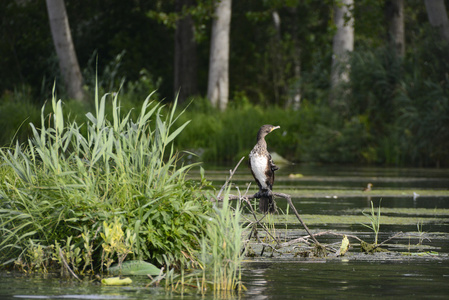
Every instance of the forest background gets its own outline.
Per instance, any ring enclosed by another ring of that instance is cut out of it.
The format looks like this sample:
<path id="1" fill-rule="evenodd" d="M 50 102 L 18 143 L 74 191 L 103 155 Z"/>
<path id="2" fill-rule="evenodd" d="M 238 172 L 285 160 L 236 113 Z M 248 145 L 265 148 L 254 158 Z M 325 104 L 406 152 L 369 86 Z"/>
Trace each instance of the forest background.
<path id="1" fill-rule="evenodd" d="M 84 120 L 86 112 L 92 110 L 96 79 L 102 92 L 120 92 L 124 111 L 138 106 L 155 89 L 154 98 L 170 106 L 179 93 L 179 103 L 188 108 L 178 121 L 192 120 L 175 142 L 177 147 L 199 153 L 203 161 L 219 162 L 237 160 L 252 148 L 258 128 L 265 123 L 281 125 L 281 132 L 269 137 L 271 149 L 294 162 L 369 164 L 404 166 L 449 167 L 449 25 L 447 15 L 448 0 L 368 0 L 352 1 L 272 0 L 222 1 L 206 0 L 140 1 L 98 0 L 87 1 L 59 0 L 9 0 L 0 2 L 1 37 L 0 42 L 0 145 L 9 146 L 14 138 L 23 142 L 31 133 L 28 123 L 39 124 L 41 107 L 50 98 L 55 82 L 58 96 L 63 99 L 72 119 Z M 62 4 L 65 8 L 79 75 L 68 81 L 55 44 L 55 27 L 51 28 L 51 8 Z M 213 69 L 215 54 L 229 48 L 221 68 Z M 218 37 L 217 26 L 227 26 L 228 38 Z M 217 79 L 210 74 L 225 74 Z M 79 81 L 79 87 L 69 86 Z M 215 86 L 223 88 L 214 93 Z M 217 40 L 226 44 L 217 46 Z"/>

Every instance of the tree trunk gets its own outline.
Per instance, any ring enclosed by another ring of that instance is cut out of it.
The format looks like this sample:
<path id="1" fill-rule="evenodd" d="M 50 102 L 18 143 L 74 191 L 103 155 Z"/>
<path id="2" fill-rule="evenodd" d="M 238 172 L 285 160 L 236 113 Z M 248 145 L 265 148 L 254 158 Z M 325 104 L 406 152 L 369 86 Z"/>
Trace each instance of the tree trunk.
<path id="1" fill-rule="evenodd" d="M 391 44 L 394 48 L 398 56 L 403 57 L 405 52 L 405 46 L 404 23 L 404 0 L 387 0 L 385 6 L 385 13 L 388 25 L 388 38 Z"/>
<path id="2" fill-rule="evenodd" d="M 215 13 L 215 17 L 212 24 L 212 30 L 210 54 L 207 97 L 211 102 L 212 106 L 221 108 L 219 110 L 225 110 L 228 102 L 229 88 L 229 57 L 230 35 L 231 7 L 231 0 L 221 0 L 216 3 Z"/>
<path id="3" fill-rule="evenodd" d="M 444 40 L 449 41 L 449 23 L 446 9 L 445 5 L 444 0 L 424 0 L 425 4 L 429 21 L 431 25 L 439 30 L 441 36 Z"/>
<path id="4" fill-rule="evenodd" d="M 331 88 L 332 88 L 330 100 L 332 105 L 335 100 L 335 89 L 343 82 L 349 82 L 349 74 L 350 68 L 348 60 L 349 58 L 349 53 L 353 51 L 354 43 L 354 22 L 352 14 L 353 0 L 342 0 L 336 2 L 334 5 L 334 20 L 337 30 L 333 40 L 333 53 L 332 58 L 331 81 Z"/>
<path id="5" fill-rule="evenodd" d="M 299 38 L 298 22 L 293 22 L 292 31 L 292 35 L 294 51 L 293 63 L 294 69 L 294 80 L 291 84 L 291 90 L 287 107 L 291 107 L 294 110 L 299 110 L 301 102 L 301 98 L 302 98 L 300 81 L 301 77 L 301 50 Z M 298 18 L 297 8 L 294 7 L 290 10 L 295 20 L 299 19 Z"/>
<path id="6" fill-rule="evenodd" d="M 52 36 L 59 62 L 60 70 L 64 80 L 67 91 L 68 97 L 80 101 L 84 100 L 84 93 L 82 87 L 82 77 L 79 66 L 74 47 L 71 34 L 67 15 L 64 2 L 63 0 L 46 0 L 47 7 Z"/>
<path id="7" fill-rule="evenodd" d="M 197 93 L 197 55 L 196 44 L 194 36 L 194 23 L 191 15 L 187 15 L 176 22 L 175 43 L 174 82 L 174 92 L 176 96 L 179 92 L 178 100 L 180 104 L 189 98 Z M 182 14 L 183 8 L 193 6 L 195 1 L 193 0 L 176 0 L 175 6 L 178 13 Z"/>
<path id="8" fill-rule="evenodd" d="M 285 94 L 287 89 L 284 73 L 285 69 L 284 56 L 282 44 L 281 27 L 281 19 L 279 13 L 274 9 L 271 14 L 273 23 L 274 31 L 274 35 L 268 40 L 269 46 L 269 54 L 271 65 L 272 78 L 274 98 L 274 103 L 279 104 L 281 100 L 281 96 Z"/>

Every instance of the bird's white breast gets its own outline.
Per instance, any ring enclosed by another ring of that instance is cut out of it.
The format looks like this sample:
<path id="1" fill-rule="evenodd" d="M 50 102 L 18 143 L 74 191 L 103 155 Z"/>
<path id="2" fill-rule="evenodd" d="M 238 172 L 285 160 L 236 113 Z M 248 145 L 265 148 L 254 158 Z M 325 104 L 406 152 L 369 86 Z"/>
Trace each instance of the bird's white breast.
<path id="1" fill-rule="evenodd" d="M 254 175 L 261 185 L 263 189 L 267 189 L 268 188 L 266 182 L 266 175 L 265 173 L 268 167 L 268 161 L 266 157 L 257 153 L 251 152 L 249 156 L 251 163 L 252 170 L 254 174 Z"/>

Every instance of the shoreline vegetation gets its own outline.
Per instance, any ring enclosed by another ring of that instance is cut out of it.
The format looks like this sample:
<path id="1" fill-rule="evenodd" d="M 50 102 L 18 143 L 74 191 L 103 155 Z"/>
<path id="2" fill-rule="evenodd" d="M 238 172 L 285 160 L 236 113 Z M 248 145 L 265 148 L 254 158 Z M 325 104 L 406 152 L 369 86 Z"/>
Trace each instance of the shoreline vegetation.
<path id="1" fill-rule="evenodd" d="M 32 135 L 27 142 L 0 150 L 2 161 L 0 199 L 0 254 L 2 267 L 16 268 L 25 272 L 45 272 L 59 270 L 62 275 L 84 276 L 105 275 L 131 260 L 135 268 L 148 268 L 144 261 L 152 262 L 163 270 L 155 280 L 165 279 L 167 286 L 195 275 L 200 290 L 233 290 L 239 287 L 241 254 L 240 249 L 241 226 L 238 211 L 232 212 L 226 201 L 219 210 L 209 200 L 214 190 L 203 176 L 199 181 L 186 180 L 187 171 L 197 164 L 181 163 L 181 154 L 176 151 L 172 142 L 189 122 L 185 122 L 174 130 L 174 124 L 178 118 L 176 102 L 168 109 L 150 99 L 151 95 L 144 101 L 136 119 L 132 119 L 130 113 L 122 114 L 118 95 L 105 94 L 100 100 L 97 92 L 95 98 L 95 114 L 87 113 L 84 124 L 65 120 L 62 101 L 53 94 L 51 104 L 52 110 L 48 115 L 44 106 L 41 113 L 41 129 L 30 123 Z M 112 101 L 112 110 L 109 121 L 106 114 L 106 101 Z"/>

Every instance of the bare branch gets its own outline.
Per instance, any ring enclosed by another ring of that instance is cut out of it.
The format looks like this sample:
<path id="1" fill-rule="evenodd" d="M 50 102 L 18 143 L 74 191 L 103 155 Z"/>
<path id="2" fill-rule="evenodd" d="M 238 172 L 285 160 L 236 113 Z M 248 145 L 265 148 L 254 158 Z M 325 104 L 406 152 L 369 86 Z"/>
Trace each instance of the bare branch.
<path id="1" fill-rule="evenodd" d="M 304 223 L 296 209 L 291 200 L 291 196 L 287 194 L 281 193 L 273 193 L 273 195 L 281 197 L 287 200 L 288 202 L 288 203 L 293 210 L 297 218 L 303 226 L 306 231 L 311 237 L 314 241 L 316 245 L 321 246 L 321 244 L 316 240 L 315 236 L 311 234 L 306 224 Z"/>
<path id="2" fill-rule="evenodd" d="M 372 248 L 374 249 L 381 246 L 382 245 L 391 240 L 399 236 L 403 235 L 403 232 L 399 232 L 395 234 L 382 242 L 379 244 L 374 246 L 376 247 Z"/>
<path id="3" fill-rule="evenodd" d="M 217 200 L 219 199 L 224 189 L 228 184 L 232 177 L 236 171 L 238 167 L 245 157 L 242 157 L 235 167 L 234 170 L 230 171 L 230 176 L 226 181 L 220 190 L 217 196 Z M 232 200 L 231 198 L 228 199 Z"/>

